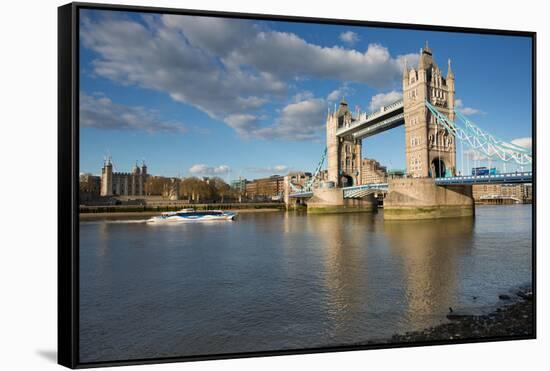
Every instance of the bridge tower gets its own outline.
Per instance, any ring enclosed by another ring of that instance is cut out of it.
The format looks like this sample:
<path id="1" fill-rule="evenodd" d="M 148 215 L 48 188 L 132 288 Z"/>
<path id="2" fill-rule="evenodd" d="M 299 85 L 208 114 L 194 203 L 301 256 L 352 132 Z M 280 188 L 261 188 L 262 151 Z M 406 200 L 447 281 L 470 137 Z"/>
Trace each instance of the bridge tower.
<path id="1" fill-rule="evenodd" d="M 427 43 L 421 50 L 417 69 L 410 68 L 405 64 L 403 72 L 403 92 L 405 131 L 406 164 L 407 174 L 413 177 L 437 177 L 456 174 L 456 147 L 454 135 L 450 133 L 437 124 L 435 119 L 424 104 L 426 100 L 438 107 L 438 110 L 454 121 L 455 78 L 451 68 L 450 59 L 448 63 L 447 77 L 443 77 L 442 72 L 434 61 L 431 50 Z"/>
<path id="2" fill-rule="evenodd" d="M 326 126 L 327 156 L 328 180 L 334 182 L 336 187 L 360 185 L 361 179 L 361 159 L 362 143 L 360 139 L 355 139 L 351 136 L 339 137 L 335 134 L 337 129 L 350 124 L 353 120 L 351 112 L 346 101 L 342 100 L 337 109 L 333 112 L 329 112 L 327 116 Z"/>

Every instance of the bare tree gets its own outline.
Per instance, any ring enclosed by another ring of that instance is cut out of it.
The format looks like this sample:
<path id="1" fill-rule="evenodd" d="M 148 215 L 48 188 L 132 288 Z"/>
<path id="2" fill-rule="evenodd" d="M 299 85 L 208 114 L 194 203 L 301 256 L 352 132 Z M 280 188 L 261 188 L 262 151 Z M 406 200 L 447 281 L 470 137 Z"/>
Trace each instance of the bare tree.
<path id="1" fill-rule="evenodd" d="M 231 193 L 231 187 L 222 179 L 218 177 L 213 177 L 215 178 L 210 179 L 210 184 L 213 185 L 214 190 L 216 198 L 220 198 L 222 203 L 224 202 L 226 196 L 230 195 Z"/>

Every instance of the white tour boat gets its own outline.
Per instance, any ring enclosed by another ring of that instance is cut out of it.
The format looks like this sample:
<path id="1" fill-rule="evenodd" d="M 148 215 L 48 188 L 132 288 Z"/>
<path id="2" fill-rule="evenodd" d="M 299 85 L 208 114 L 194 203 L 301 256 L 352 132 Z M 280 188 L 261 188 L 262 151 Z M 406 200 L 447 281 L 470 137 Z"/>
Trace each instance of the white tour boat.
<path id="1" fill-rule="evenodd" d="M 235 219 L 237 215 L 236 213 L 222 210 L 213 210 L 197 211 L 191 207 L 187 209 L 183 209 L 175 212 L 164 212 L 159 216 L 153 217 L 146 222 L 150 223 L 167 223 L 190 222 L 215 221 L 230 221 Z"/>

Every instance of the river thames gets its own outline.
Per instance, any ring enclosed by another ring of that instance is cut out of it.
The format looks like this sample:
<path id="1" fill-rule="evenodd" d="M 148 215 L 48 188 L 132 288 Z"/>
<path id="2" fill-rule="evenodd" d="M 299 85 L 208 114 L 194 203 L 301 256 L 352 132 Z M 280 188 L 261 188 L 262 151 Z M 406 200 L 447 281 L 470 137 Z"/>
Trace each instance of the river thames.
<path id="1" fill-rule="evenodd" d="M 485 313 L 495 307 L 499 295 L 531 283 L 532 261 L 532 205 L 505 206 L 476 206 L 476 218 L 418 221 L 383 221 L 383 212 L 327 215 L 313 215 L 291 212 L 242 213 L 235 222 L 202 223 L 171 225 L 151 225 L 138 221 L 97 221 L 80 223 L 80 362 L 308 348 L 350 344 L 364 341 L 389 338 L 392 334 L 421 329 L 444 322 L 450 306 L 457 312 Z"/>

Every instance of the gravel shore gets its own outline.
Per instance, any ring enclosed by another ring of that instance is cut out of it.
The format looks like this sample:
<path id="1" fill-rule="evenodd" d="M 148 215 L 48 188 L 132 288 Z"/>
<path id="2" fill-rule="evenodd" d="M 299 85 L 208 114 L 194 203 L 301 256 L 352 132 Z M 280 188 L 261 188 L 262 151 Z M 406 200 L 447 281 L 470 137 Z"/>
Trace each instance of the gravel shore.
<path id="1" fill-rule="evenodd" d="M 366 344 L 381 343 L 398 343 L 431 341 L 460 340 L 502 337 L 526 337 L 533 336 L 534 332 L 533 319 L 534 315 L 533 294 L 530 288 L 519 290 L 515 295 L 500 295 L 499 300 L 503 303 L 494 312 L 484 315 L 475 315 L 448 313 L 447 318 L 450 322 L 419 331 L 410 332 L 403 334 L 397 334 L 386 340 L 369 342 Z"/>

